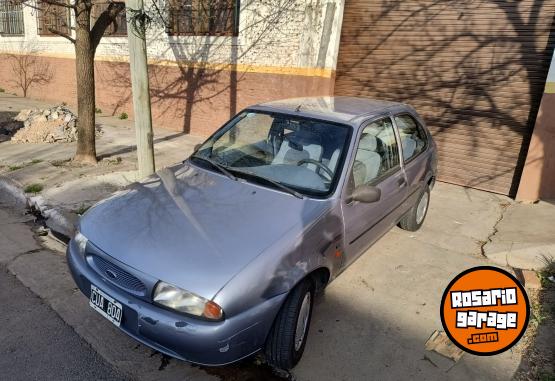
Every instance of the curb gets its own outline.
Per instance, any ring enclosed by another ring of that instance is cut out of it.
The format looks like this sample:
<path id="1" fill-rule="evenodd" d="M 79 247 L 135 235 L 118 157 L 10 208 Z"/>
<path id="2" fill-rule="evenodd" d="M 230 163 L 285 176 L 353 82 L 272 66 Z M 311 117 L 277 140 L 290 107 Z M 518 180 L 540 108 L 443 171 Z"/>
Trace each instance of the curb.
<path id="1" fill-rule="evenodd" d="M 24 209 L 33 210 L 39 213 L 45 220 L 46 226 L 51 230 L 54 235 L 58 236 L 67 243 L 74 234 L 79 220 L 79 215 L 61 208 L 49 206 L 46 201 L 42 196 L 34 196 L 30 197 L 25 194 L 22 189 L 22 185 L 15 181 L 6 177 L 0 176 L 0 201 L 4 201 L 11 204 L 18 209 Z"/>
<path id="2" fill-rule="evenodd" d="M 6 177 L 0 176 L 0 201 L 4 201 L 9 203 L 18 208 L 25 209 L 29 206 L 28 200 L 25 194 L 22 189 L 22 185 L 17 182 L 16 181 Z"/>

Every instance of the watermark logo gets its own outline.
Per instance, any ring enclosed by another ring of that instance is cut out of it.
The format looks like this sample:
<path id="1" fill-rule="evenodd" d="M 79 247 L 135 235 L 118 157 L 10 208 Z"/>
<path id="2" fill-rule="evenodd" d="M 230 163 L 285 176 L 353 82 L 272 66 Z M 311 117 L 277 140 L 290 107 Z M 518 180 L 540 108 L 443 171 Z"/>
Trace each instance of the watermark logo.
<path id="1" fill-rule="evenodd" d="M 511 274 L 504 270 L 494 267 L 484 266 L 470 269 L 463 272 L 453 279 L 444 292 L 441 305 L 441 318 L 444 329 L 448 336 L 458 347 L 467 352 L 477 355 L 493 355 L 506 351 L 519 341 L 524 333 L 528 324 L 530 310 L 528 298 L 524 289 L 518 280 Z"/>

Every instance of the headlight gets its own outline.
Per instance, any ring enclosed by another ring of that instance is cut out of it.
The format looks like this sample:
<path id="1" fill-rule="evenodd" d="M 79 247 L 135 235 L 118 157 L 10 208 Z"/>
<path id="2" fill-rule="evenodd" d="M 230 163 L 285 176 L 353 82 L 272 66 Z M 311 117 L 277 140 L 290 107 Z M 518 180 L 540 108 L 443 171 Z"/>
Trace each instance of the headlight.
<path id="1" fill-rule="evenodd" d="M 73 238 L 80 254 L 83 255 L 84 255 L 86 246 L 88 241 L 88 240 L 84 235 L 79 232 L 73 237 L 75 238 Z"/>
<path id="2" fill-rule="evenodd" d="M 223 316 L 223 312 L 220 306 L 211 301 L 167 283 L 161 281 L 156 284 L 153 297 L 154 302 L 161 305 L 180 312 L 201 317 L 212 320 L 221 320 Z"/>

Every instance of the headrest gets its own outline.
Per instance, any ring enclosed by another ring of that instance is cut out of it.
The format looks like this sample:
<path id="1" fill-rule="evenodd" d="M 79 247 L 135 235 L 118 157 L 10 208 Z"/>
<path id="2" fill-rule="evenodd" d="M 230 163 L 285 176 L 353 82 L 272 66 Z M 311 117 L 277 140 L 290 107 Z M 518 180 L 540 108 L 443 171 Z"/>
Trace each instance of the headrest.
<path id="1" fill-rule="evenodd" d="M 320 137 L 317 135 L 308 131 L 299 130 L 295 132 L 288 136 L 288 142 L 290 147 L 294 149 L 302 151 L 304 147 L 311 145 L 320 145 Z"/>
<path id="2" fill-rule="evenodd" d="M 377 141 L 376 137 L 368 133 L 364 134 L 363 134 L 359 143 L 359 149 L 362 149 L 375 152 L 377 149 Z"/>

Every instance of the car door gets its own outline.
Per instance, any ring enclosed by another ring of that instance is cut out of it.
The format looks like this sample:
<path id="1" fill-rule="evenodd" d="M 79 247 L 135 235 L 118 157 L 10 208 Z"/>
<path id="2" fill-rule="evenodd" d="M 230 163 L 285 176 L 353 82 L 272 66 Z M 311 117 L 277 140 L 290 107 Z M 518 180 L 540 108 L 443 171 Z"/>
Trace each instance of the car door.
<path id="1" fill-rule="evenodd" d="M 342 192 L 342 206 L 345 230 L 345 265 L 349 265 L 371 245 L 391 228 L 401 216 L 401 211 L 399 207 L 403 202 L 407 194 L 406 179 L 400 160 L 398 137 L 395 132 L 390 116 L 371 121 L 361 128 L 348 169 L 348 180 Z M 379 201 L 368 203 L 353 201 L 350 196 L 357 187 L 365 184 L 377 187 L 382 192 Z"/>

